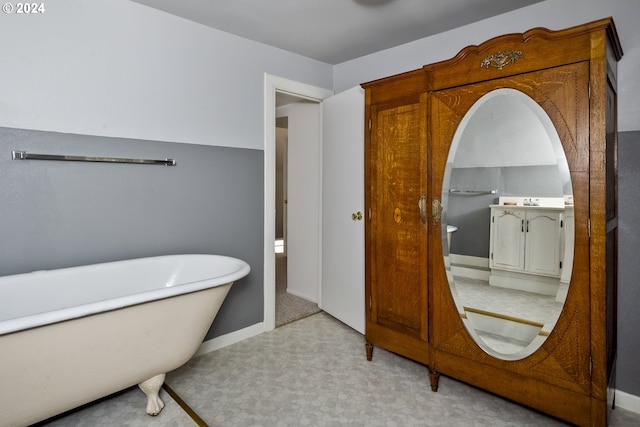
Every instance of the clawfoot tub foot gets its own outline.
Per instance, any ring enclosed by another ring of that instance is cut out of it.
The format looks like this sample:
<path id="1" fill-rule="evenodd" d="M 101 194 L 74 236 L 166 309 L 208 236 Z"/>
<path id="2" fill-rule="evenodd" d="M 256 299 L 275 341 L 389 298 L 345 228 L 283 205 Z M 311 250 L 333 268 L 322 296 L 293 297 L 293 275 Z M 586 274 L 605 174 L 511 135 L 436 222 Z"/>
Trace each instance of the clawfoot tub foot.
<path id="1" fill-rule="evenodd" d="M 165 379 L 166 375 L 164 373 L 153 377 L 137 385 L 144 392 L 148 399 L 146 409 L 147 414 L 154 416 L 158 415 L 164 407 L 164 403 L 159 396 L 159 391 Z"/>

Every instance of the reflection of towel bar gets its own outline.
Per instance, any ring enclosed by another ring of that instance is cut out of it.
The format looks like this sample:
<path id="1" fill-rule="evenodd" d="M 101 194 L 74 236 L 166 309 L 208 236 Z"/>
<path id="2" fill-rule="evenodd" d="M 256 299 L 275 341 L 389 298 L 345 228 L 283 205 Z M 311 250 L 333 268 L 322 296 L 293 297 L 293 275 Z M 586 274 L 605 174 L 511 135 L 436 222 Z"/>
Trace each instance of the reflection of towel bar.
<path id="1" fill-rule="evenodd" d="M 498 190 L 492 189 L 494 190 L 467 190 L 455 189 L 451 189 L 450 188 L 449 193 L 453 194 L 468 195 L 474 195 L 497 194 Z"/>
<path id="2" fill-rule="evenodd" d="M 475 308 L 464 306 L 465 314 L 466 316 L 466 312 L 469 312 L 491 317 L 498 319 L 507 320 L 518 323 L 524 324 L 541 328 L 544 327 L 544 324 L 536 321 L 526 319 L 498 313 Z"/>
<path id="3" fill-rule="evenodd" d="M 175 166 L 177 162 L 173 159 L 166 159 L 158 160 L 146 159 L 124 158 L 105 157 L 83 156 L 58 155 L 48 154 L 33 154 L 22 151 L 12 150 L 12 160 L 44 160 L 67 161 L 97 162 L 116 163 L 145 164 L 156 165 Z"/>

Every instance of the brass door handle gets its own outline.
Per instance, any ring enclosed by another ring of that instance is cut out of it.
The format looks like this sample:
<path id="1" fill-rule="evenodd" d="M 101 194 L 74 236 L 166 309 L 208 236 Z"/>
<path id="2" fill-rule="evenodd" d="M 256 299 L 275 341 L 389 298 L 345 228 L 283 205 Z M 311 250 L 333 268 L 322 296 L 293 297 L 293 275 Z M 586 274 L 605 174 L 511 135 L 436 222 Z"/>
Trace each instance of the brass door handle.
<path id="1" fill-rule="evenodd" d="M 427 199 L 426 195 L 422 194 L 420 198 L 418 203 L 420 211 L 421 216 L 423 223 L 426 223 L 428 218 L 427 217 Z"/>
<path id="2" fill-rule="evenodd" d="M 432 203 L 432 218 L 433 224 L 436 224 L 440 221 L 443 210 L 443 207 L 441 203 L 438 199 L 434 199 Z"/>
<path id="3" fill-rule="evenodd" d="M 352 213 L 352 220 L 362 220 L 363 218 L 363 213 L 359 211 L 355 213 Z"/>

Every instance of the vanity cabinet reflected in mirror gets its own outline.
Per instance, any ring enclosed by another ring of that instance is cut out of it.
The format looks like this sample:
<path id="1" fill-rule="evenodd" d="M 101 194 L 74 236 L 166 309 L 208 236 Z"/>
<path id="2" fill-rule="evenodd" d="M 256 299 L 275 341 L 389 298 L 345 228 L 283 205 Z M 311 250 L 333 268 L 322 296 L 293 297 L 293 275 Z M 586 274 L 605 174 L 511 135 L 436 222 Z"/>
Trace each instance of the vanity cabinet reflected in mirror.
<path id="1" fill-rule="evenodd" d="M 551 332 L 562 310 L 570 281 L 573 257 L 573 195 L 568 164 L 557 132 L 550 118 L 532 98 L 515 89 L 500 88 L 483 95 L 469 110 L 459 124 L 450 147 L 444 177 L 442 193 L 443 217 L 442 222 L 444 265 L 459 314 L 472 337 L 489 355 L 511 360 L 524 358 L 535 351 Z M 451 224 L 455 229 L 455 240 L 451 232 Z"/>
<path id="2" fill-rule="evenodd" d="M 505 35 L 461 50 L 454 58 L 401 74 L 363 84 L 365 91 L 365 273 L 366 355 L 370 361 L 377 345 L 428 366 L 432 390 L 437 392 L 439 375 L 447 375 L 580 426 L 605 426 L 615 387 L 617 246 L 616 71 L 622 52 L 613 21 L 609 18 L 558 31 L 536 28 L 522 33 Z"/>

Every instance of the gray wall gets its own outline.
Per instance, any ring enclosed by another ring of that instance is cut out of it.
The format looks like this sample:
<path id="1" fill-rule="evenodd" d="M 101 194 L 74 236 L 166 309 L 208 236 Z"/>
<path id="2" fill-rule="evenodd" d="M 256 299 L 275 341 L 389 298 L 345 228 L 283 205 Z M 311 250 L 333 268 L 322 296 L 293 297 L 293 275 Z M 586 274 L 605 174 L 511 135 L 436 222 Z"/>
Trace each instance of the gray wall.
<path id="1" fill-rule="evenodd" d="M 631 132 L 624 132 L 619 134 L 619 231 L 619 252 L 618 261 L 619 265 L 618 290 L 618 344 L 617 389 L 640 397 L 640 335 L 638 331 L 640 327 L 640 311 L 638 307 L 640 303 L 640 263 L 638 259 L 640 252 L 640 198 L 639 194 L 640 184 L 640 130 Z"/>
<path id="2" fill-rule="evenodd" d="M 0 128 L 0 219 L 0 275 L 165 254 L 198 253 L 223 254 L 240 258 L 251 264 L 251 274 L 234 285 L 206 339 L 263 322 L 263 151 L 257 150 L 101 137 L 5 128 Z M 178 160 L 175 167 L 143 165 L 11 160 L 11 149 L 39 153 L 145 158 L 172 158 Z"/>

